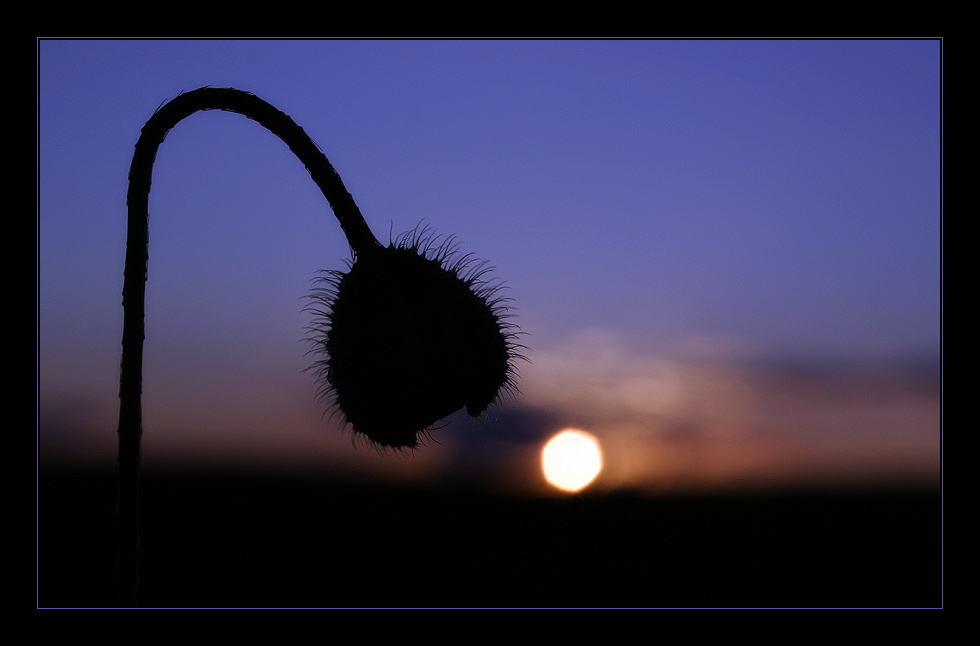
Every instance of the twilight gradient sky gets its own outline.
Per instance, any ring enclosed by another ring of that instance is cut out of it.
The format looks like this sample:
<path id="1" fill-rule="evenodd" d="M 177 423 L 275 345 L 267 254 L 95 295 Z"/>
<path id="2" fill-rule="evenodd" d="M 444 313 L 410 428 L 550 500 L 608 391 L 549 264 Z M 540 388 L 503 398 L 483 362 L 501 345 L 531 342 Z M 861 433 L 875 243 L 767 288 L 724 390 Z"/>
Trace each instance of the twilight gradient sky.
<path id="1" fill-rule="evenodd" d="M 38 40 L 38 403 L 41 453 L 114 460 L 127 178 L 133 147 L 146 118 L 178 93 L 209 85 L 247 89 L 292 116 L 325 152 L 383 241 L 423 222 L 490 262 L 511 291 L 533 362 L 523 368 L 521 421 L 531 442 L 496 435 L 493 421 L 456 421 L 415 457 L 379 457 L 322 421 L 303 340 L 310 319 L 303 300 L 318 269 L 343 268 L 347 243 L 327 204 L 301 165 L 275 136 L 238 114 L 200 112 L 177 125 L 160 148 L 151 198 L 144 372 L 145 461 L 227 459 L 271 464 L 302 461 L 361 471 L 441 474 L 531 464 L 529 450 L 546 431 L 527 420 L 589 426 L 609 438 L 608 455 L 649 456 L 619 471 L 624 482 L 673 457 L 758 447 L 739 473 L 806 469 L 785 456 L 828 452 L 827 464 L 877 457 L 909 465 L 911 455 L 935 465 L 939 452 L 939 382 L 879 368 L 941 355 L 942 42 L 938 40 Z M 846 365 L 849 372 L 786 374 L 792 365 Z M 857 379 L 858 361 L 875 379 Z"/>

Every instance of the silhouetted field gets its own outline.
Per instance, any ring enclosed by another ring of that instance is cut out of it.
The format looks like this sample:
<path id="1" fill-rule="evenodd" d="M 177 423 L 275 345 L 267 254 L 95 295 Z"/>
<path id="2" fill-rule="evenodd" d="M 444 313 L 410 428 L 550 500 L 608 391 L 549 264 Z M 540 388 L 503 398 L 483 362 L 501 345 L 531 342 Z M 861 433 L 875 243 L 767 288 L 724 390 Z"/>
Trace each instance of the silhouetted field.
<path id="1" fill-rule="evenodd" d="M 142 575 L 141 604 L 154 607 L 940 607 L 942 603 L 942 501 L 938 491 L 786 492 L 770 495 L 652 498 L 628 494 L 543 500 L 488 495 L 479 491 L 370 486 L 334 481 L 224 473 L 145 473 L 143 480 Z M 38 606 L 43 607 L 113 607 L 113 579 L 115 482 L 113 473 L 43 470 L 38 491 Z"/>

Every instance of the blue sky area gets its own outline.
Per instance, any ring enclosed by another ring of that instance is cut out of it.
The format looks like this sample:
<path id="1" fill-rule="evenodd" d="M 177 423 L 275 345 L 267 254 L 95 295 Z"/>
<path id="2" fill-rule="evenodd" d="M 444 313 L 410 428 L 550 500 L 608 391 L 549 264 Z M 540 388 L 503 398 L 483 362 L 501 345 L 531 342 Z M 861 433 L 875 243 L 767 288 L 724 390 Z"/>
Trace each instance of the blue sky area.
<path id="1" fill-rule="evenodd" d="M 249 90 L 294 117 L 334 164 L 377 236 L 385 240 L 423 222 L 492 265 L 509 290 L 533 360 L 521 371 L 524 396 L 498 414 L 497 425 L 531 409 L 558 425 L 585 425 L 608 440 L 609 460 L 641 438 L 649 459 L 615 469 L 623 483 L 665 473 L 664 451 L 726 454 L 732 444 L 759 448 L 747 462 L 710 474 L 693 466 L 670 474 L 673 482 L 803 470 L 800 454 L 837 455 L 846 445 L 858 461 L 885 445 L 907 447 L 883 469 L 917 456 L 938 465 L 940 425 L 938 375 L 924 383 L 892 369 L 903 362 L 940 362 L 942 323 L 942 41 L 926 40 L 40 40 L 38 44 L 38 398 L 41 453 L 114 460 L 128 166 L 141 128 L 156 108 L 181 92 L 208 85 Z M 534 447 L 551 429 L 527 423 L 529 441 L 495 440 L 494 420 L 455 420 L 414 458 L 377 456 L 322 420 L 303 339 L 310 321 L 302 300 L 318 270 L 343 268 L 349 249 L 338 224 L 303 167 L 276 137 L 240 115 L 211 111 L 190 116 L 170 132 L 156 160 L 151 198 L 144 388 L 146 461 L 297 463 L 368 473 L 423 473 L 529 471 Z M 851 366 L 816 385 L 813 370 L 784 373 L 786 364 Z M 875 379 L 853 376 L 858 363 Z"/>

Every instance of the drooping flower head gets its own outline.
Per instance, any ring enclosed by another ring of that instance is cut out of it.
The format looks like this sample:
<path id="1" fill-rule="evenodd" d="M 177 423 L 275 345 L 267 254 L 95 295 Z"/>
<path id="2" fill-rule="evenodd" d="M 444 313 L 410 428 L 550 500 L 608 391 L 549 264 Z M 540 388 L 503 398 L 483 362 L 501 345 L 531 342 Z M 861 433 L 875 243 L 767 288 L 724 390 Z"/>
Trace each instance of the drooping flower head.
<path id="1" fill-rule="evenodd" d="M 328 272 L 312 296 L 318 317 L 313 326 L 315 350 L 323 356 L 314 366 L 322 380 L 321 395 L 334 395 L 336 407 L 355 430 L 382 447 L 414 447 L 419 434 L 439 420 L 463 407 L 475 417 L 514 386 L 515 332 L 505 321 L 506 310 L 496 288 L 485 281 L 483 265 L 475 265 L 468 256 L 454 260 L 452 242 L 434 248 L 432 241 L 413 234 L 383 248 L 370 229 L 336 171 L 313 140 L 288 115 L 251 93 L 233 88 L 204 87 L 180 95 L 160 106 L 145 124 L 137 141 L 129 174 L 127 238 L 123 291 L 124 312 L 120 385 L 119 438 L 119 600 L 124 605 L 135 605 L 139 573 L 139 516 L 138 511 L 142 424 L 141 394 L 148 245 L 149 195 L 155 154 L 169 131 L 181 120 L 198 111 L 221 110 L 242 114 L 277 135 L 305 165 L 333 211 L 356 257 L 348 272 Z"/>
<path id="2" fill-rule="evenodd" d="M 469 256 L 457 257 L 452 239 L 442 241 L 417 230 L 385 246 L 378 241 L 333 166 L 312 139 L 289 116 L 254 95 L 237 89 L 205 87 L 182 94 L 161 106 L 147 122 L 138 141 L 130 171 L 129 210 L 124 298 L 125 311 L 120 436 L 125 465 L 138 465 L 144 286 L 147 262 L 148 203 L 152 167 L 158 147 L 172 126 L 196 111 L 217 109 L 244 114 L 280 137 L 301 160 L 328 201 L 355 256 L 347 272 L 328 271 L 313 292 L 313 309 L 318 315 L 312 326 L 315 351 L 321 356 L 314 365 L 321 382 L 320 396 L 332 398 L 334 407 L 354 429 L 382 447 L 414 447 L 420 434 L 448 415 L 464 407 L 474 417 L 514 387 L 517 331 L 506 322 L 507 310 L 496 286 L 485 280 L 487 269 Z"/>
<path id="3" fill-rule="evenodd" d="M 380 446 L 397 448 L 417 446 L 420 436 L 438 421 L 462 408 L 475 418 L 515 387 L 515 362 L 520 358 L 516 327 L 508 323 L 507 299 L 498 295 L 502 286 L 485 279 L 490 269 L 468 255 L 459 256 L 453 238 L 444 239 L 416 230 L 395 240 L 387 248 L 379 245 L 359 252 L 347 271 L 327 271 L 317 282 L 312 298 L 317 316 L 311 328 L 315 352 L 320 356 L 313 366 L 321 382 L 320 396 L 328 398 L 352 429 Z"/>

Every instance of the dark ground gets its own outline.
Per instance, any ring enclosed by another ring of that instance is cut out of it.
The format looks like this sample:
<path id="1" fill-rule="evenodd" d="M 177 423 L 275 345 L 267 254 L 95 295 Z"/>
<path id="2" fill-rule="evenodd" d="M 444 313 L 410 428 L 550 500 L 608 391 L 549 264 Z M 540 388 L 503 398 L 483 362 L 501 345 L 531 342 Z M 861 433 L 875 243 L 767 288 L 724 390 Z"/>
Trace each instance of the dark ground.
<path id="1" fill-rule="evenodd" d="M 765 496 L 647 498 L 635 495 L 539 500 L 494 496 L 468 490 L 454 492 L 239 474 L 146 473 L 142 484 L 142 606 L 164 607 L 942 607 L 942 500 L 938 490 L 785 493 Z M 38 607 L 113 607 L 115 473 L 41 470 L 38 491 Z"/>

